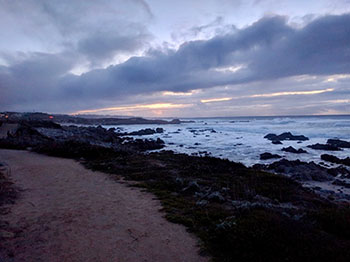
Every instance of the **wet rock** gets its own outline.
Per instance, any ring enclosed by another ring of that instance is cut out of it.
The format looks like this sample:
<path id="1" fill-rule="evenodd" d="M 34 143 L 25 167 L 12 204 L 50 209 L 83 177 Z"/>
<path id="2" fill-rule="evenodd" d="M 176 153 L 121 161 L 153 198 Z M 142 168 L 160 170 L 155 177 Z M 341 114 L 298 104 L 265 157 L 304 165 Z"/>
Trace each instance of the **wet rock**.
<path id="1" fill-rule="evenodd" d="M 327 168 L 320 166 L 313 162 L 303 162 L 299 160 L 291 161 L 283 159 L 273 163 L 269 165 L 265 165 L 257 164 L 253 166 L 253 168 L 271 171 L 273 172 L 287 175 L 296 180 L 303 181 L 312 181 L 310 180 L 319 181 L 329 181 L 334 179 L 332 175 Z"/>
<path id="2" fill-rule="evenodd" d="M 158 140 L 147 139 L 143 140 L 141 139 L 137 139 L 129 141 L 123 144 L 123 145 L 127 146 L 136 150 L 143 151 L 153 150 L 160 149 L 164 147 L 164 141 L 159 138 L 156 139 Z"/>
<path id="3" fill-rule="evenodd" d="M 327 154 L 322 154 L 321 157 L 322 160 L 327 161 L 333 163 L 347 165 L 345 166 L 350 166 L 350 157 L 349 157 L 342 159 L 339 158 L 335 156 Z"/>
<path id="4" fill-rule="evenodd" d="M 335 177 L 341 176 L 339 177 L 341 178 L 350 178 L 350 170 L 349 170 L 342 166 L 341 166 L 334 168 L 330 168 L 328 169 L 328 173 Z"/>
<path id="5" fill-rule="evenodd" d="M 213 192 L 208 195 L 207 196 L 206 198 L 210 201 L 216 202 L 220 203 L 225 202 L 225 198 L 219 193 L 221 192 L 216 191 L 214 192 Z"/>
<path id="6" fill-rule="evenodd" d="M 293 134 L 289 132 L 285 132 L 279 135 L 275 135 L 277 134 L 270 133 L 263 137 L 265 138 L 272 141 L 281 141 L 286 140 L 301 141 L 305 141 L 310 139 L 303 135 L 293 135 Z"/>
<path id="7" fill-rule="evenodd" d="M 178 119 L 174 119 L 169 122 L 171 124 L 179 124 L 182 122 Z M 188 123 L 190 121 L 184 121 L 184 123 Z M 192 123 L 191 121 L 190 123 Z"/>
<path id="8" fill-rule="evenodd" d="M 300 148 L 298 150 L 291 146 L 288 147 L 280 149 L 285 152 L 295 153 L 296 154 L 306 153 L 308 152 Z"/>
<path id="9" fill-rule="evenodd" d="M 187 185 L 188 186 L 184 188 L 183 187 L 182 192 L 189 194 L 194 194 L 195 192 L 199 192 L 201 188 L 200 187 L 196 181 L 192 181 Z"/>
<path id="10" fill-rule="evenodd" d="M 275 138 L 279 137 L 275 134 L 271 133 L 268 134 L 263 137 L 269 140 L 274 141 L 279 140 Z"/>
<path id="11" fill-rule="evenodd" d="M 145 135 L 150 135 L 158 133 L 163 133 L 164 131 L 164 129 L 162 128 L 156 128 L 156 130 L 151 129 L 149 128 L 145 128 L 147 129 L 142 129 L 138 131 L 131 132 L 127 134 L 124 135 L 136 135 L 140 136 Z"/>
<path id="12" fill-rule="evenodd" d="M 334 185 L 341 186 L 346 188 L 350 188 L 350 183 L 348 183 L 344 181 L 337 179 L 333 182 L 331 183 Z"/>
<path id="13" fill-rule="evenodd" d="M 206 200 L 198 200 L 196 203 L 197 206 L 201 206 L 202 207 L 206 206 L 209 202 Z"/>
<path id="14" fill-rule="evenodd" d="M 282 144 L 282 142 L 277 140 L 273 140 L 272 143 L 273 144 Z"/>
<path id="15" fill-rule="evenodd" d="M 176 177 L 175 182 L 182 185 L 184 184 L 184 179 L 180 177 Z"/>
<path id="16" fill-rule="evenodd" d="M 273 159 L 280 158 L 282 157 L 276 154 L 272 154 L 267 152 L 264 153 L 260 154 L 260 160 L 264 160 Z"/>
<path id="17" fill-rule="evenodd" d="M 320 144 L 319 143 L 315 144 L 306 146 L 312 149 L 317 150 L 334 151 L 340 151 L 342 150 L 338 147 L 328 144 Z"/>
<path id="18" fill-rule="evenodd" d="M 21 125 L 25 125 L 30 126 L 34 128 L 45 128 L 60 129 L 62 128 L 61 125 L 58 124 L 54 122 L 50 121 L 39 120 L 37 121 L 20 121 Z"/>
<path id="19" fill-rule="evenodd" d="M 327 144 L 329 144 L 336 147 L 343 148 L 350 148 L 350 142 L 344 141 L 345 140 L 333 139 L 328 139 L 327 142 Z"/>

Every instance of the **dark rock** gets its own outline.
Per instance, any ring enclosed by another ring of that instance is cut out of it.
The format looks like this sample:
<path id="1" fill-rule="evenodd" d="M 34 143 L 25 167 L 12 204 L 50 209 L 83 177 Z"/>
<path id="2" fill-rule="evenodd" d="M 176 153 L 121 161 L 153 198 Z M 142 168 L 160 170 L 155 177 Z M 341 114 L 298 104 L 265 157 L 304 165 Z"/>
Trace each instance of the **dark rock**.
<path id="1" fill-rule="evenodd" d="M 339 158 L 335 156 L 327 154 L 322 154 L 321 157 L 322 160 L 338 164 L 342 164 L 348 166 L 350 166 L 350 159 L 349 157 L 342 159 Z"/>
<path id="2" fill-rule="evenodd" d="M 156 130 L 156 133 L 163 133 L 164 131 L 164 129 L 162 128 L 156 128 L 155 132 Z"/>
<path id="3" fill-rule="evenodd" d="M 182 185 L 184 184 L 184 179 L 180 177 L 176 177 L 175 182 Z"/>
<path id="4" fill-rule="evenodd" d="M 287 152 L 298 154 L 305 153 L 306 153 L 308 152 L 300 148 L 297 150 L 293 147 L 290 146 L 286 148 L 282 148 L 281 150 Z"/>
<path id="5" fill-rule="evenodd" d="M 220 203 L 225 202 L 225 198 L 219 193 L 221 192 L 216 191 L 211 193 L 206 197 L 209 201 L 217 202 Z"/>
<path id="6" fill-rule="evenodd" d="M 142 129 L 137 131 L 131 132 L 125 135 L 136 135 L 140 136 L 145 135 L 151 135 L 157 133 L 155 130 L 148 128 L 144 129 Z"/>
<path id="7" fill-rule="evenodd" d="M 327 168 L 323 167 L 312 162 L 306 163 L 308 162 L 303 162 L 299 160 L 291 161 L 283 159 L 273 163 L 269 165 L 264 165 L 258 164 L 253 166 L 253 168 L 272 171 L 273 172 L 287 175 L 296 180 L 305 181 L 311 180 L 320 181 L 328 181 L 333 179 L 332 175 Z"/>
<path id="8" fill-rule="evenodd" d="M 279 135 L 275 135 L 277 134 L 270 133 L 263 137 L 265 138 L 272 141 L 279 141 L 288 140 L 301 141 L 305 141 L 310 139 L 302 135 L 294 135 L 289 132 L 285 132 Z"/>
<path id="9" fill-rule="evenodd" d="M 159 138 L 157 140 L 147 139 L 144 140 L 140 139 L 131 140 L 123 144 L 124 145 L 136 150 L 143 151 L 153 150 L 160 149 L 164 147 L 164 141 Z"/>
<path id="10" fill-rule="evenodd" d="M 310 145 L 306 146 L 312 149 L 317 150 L 334 151 L 340 151 L 342 150 L 338 147 L 328 144 L 322 144 L 316 143 L 318 144 Z"/>
<path id="11" fill-rule="evenodd" d="M 331 184 L 335 185 L 340 186 L 347 188 L 350 188 L 350 183 L 348 183 L 344 181 L 337 179 Z"/>
<path id="12" fill-rule="evenodd" d="M 20 121 L 20 124 L 23 125 L 29 126 L 33 128 L 45 128 L 60 129 L 62 128 L 61 125 L 60 125 L 56 123 L 51 121 L 39 120 L 37 121 Z"/>
<path id="13" fill-rule="evenodd" d="M 196 203 L 197 206 L 202 206 L 202 207 L 206 206 L 209 202 L 206 200 L 198 200 Z"/>
<path id="14" fill-rule="evenodd" d="M 272 143 L 273 144 L 282 144 L 282 142 L 277 140 L 273 140 Z"/>
<path id="15" fill-rule="evenodd" d="M 345 140 L 333 139 L 328 139 L 327 142 L 327 144 L 329 144 L 336 147 L 343 148 L 350 148 L 350 142 L 344 141 Z"/>
<path id="16" fill-rule="evenodd" d="M 181 122 L 179 119 L 174 119 L 169 122 L 170 124 L 180 124 Z M 186 121 L 186 123 L 188 123 L 188 121 Z M 185 122 L 185 121 L 184 121 Z"/>
<path id="17" fill-rule="evenodd" d="M 267 152 L 264 153 L 260 154 L 260 160 L 265 160 L 277 158 L 281 158 L 282 157 L 276 154 L 272 154 Z"/>
<path id="18" fill-rule="evenodd" d="M 350 170 L 342 166 L 334 168 L 332 168 L 328 170 L 334 172 L 334 176 L 340 176 L 340 178 L 343 178 L 350 179 Z"/>
<path id="19" fill-rule="evenodd" d="M 183 187 L 182 192 L 189 194 L 194 194 L 195 192 L 199 192 L 201 188 L 200 187 L 196 181 L 192 181 L 187 185 L 188 186 L 184 188 Z"/>
<path id="20" fill-rule="evenodd" d="M 270 133 L 266 135 L 263 137 L 269 140 L 276 140 L 274 139 L 278 136 L 276 134 Z"/>

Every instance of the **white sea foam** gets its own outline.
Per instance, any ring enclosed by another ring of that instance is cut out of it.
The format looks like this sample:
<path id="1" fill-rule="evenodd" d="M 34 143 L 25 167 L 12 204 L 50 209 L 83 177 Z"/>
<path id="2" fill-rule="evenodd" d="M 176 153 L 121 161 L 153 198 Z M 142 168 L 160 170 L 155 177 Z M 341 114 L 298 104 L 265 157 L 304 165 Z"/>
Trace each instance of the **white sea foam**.
<path id="1" fill-rule="evenodd" d="M 316 116 L 304 117 L 262 117 L 228 118 L 186 119 L 196 121 L 193 123 L 187 123 L 176 125 L 167 125 L 161 126 L 165 131 L 164 133 L 145 136 L 141 138 L 160 138 L 166 142 L 166 149 L 177 152 L 191 154 L 203 151 L 209 152 L 212 156 L 229 159 L 237 162 L 241 162 L 248 166 L 258 163 L 269 163 L 276 160 L 261 161 L 259 158 L 260 153 L 268 152 L 280 155 L 290 160 L 299 159 L 303 161 L 310 161 L 321 162 L 320 155 L 328 151 L 313 150 L 306 146 L 317 143 L 326 143 L 327 139 L 333 138 L 337 138 L 350 141 L 350 116 Z M 306 135 L 310 140 L 299 143 L 296 141 L 283 141 L 283 145 L 274 145 L 268 140 L 263 138 L 266 134 L 271 133 L 280 134 L 284 132 L 290 132 L 295 135 Z M 155 128 L 159 125 L 127 125 L 122 127 L 124 131 L 129 132 L 147 128 Z M 297 149 L 300 148 L 307 150 L 309 154 L 294 154 L 281 151 L 282 147 L 292 146 Z M 342 151 L 336 152 L 327 152 L 343 158 L 350 156 L 350 149 L 345 149 Z"/>

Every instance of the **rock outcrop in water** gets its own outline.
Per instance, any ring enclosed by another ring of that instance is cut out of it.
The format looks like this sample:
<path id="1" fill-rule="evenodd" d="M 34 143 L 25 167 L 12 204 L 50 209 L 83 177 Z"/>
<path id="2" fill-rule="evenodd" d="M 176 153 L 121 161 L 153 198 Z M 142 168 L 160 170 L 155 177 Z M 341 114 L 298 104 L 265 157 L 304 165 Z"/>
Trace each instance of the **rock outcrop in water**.
<path id="1" fill-rule="evenodd" d="M 335 147 L 342 148 L 350 148 L 350 142 L 344 141 L 345 140 L 333 139 L 328 139 L 327 142 L 327 144 L 331 145 Z"/>
<path id="2" fill-rule="evenodd" d="M 306 146 L 308 147 L 315 150 L 334 151 L 341 151 L 341 148 L 335 146 L 330 144 L 322 144 L 318 143 L 316 144 Z"/>
<path id="3" fill-rule="evenodd" d="M 145 128 L 147 129 L 143 129 L 136 131 L 135 131 L 128 133 L 121 133 L 118 135 L 123 135 L 123 136 L 127 135 L 136 136 L 151 135 L 159 133 L 163 133 L 164 131 L 164 129 L 162 128 L 156 128 L 155 130 L 150 128 Z"/>
<path id="4" fill-rule="evenodd" d="M 281 151 L 292 153 L 299 154 L 306 153 L 308 152 L 300 148 L 298 150 L 291 146 L 284 148 L 281 149 Z"/>
<path id="5" fill-rule="evenodd" d="M 335 156 L 327 154 L 322 154 L 321 157 L 322 160 L 327 161 L 333 163 L 347 165 L 345 166 L 350 166 L 350 157 L 349 157 L 342 159 L 339 158 Z"/>
<path id="6" fill-rule="evenodd" d="M 290 132 L 286 132 L 279 135 L 277 135 L 272 133 L 268 134 L 265 136 L 263 137 L 265 138 L 272 141 L 282 141 L 286 140 L 299 141 L 305 141 L 310 139 L 303 135 L 294 135 Z"/>
<path id="7" fill-rule="evenodd" d="M 276 154 L 272 154 L 267 152 L 264 153 L 260 154 L 260 160 L 264 160 L 273 159 L 280 158 L 282 157 Z"/>

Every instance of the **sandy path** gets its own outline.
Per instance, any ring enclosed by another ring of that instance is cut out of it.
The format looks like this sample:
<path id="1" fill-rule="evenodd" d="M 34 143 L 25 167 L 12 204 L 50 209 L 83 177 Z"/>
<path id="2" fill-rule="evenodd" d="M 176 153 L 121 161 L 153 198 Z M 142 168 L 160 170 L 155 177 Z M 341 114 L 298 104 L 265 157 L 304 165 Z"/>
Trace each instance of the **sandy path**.
<path id="1" fill-rule="evenodd" d="M 24 151 L 0 150 L 0 162 L 6 162 L 11 168 L 11 176 L 16 185 L 24 190 L 9 214 L 4 217 L 12 226 L 22 230 L 21 236 L 10 240 L 6 244 L 14 253 L 14 259 L 3 258 L 4 261 L 48 262 L 77 261 L 87 262 L 92 261 L 137 262 L 178 261 L 207 261 L 207 259 L 197 255 L 196 240 L 186 232 L 182 226 L 167 222 L 159 211 L 160 203 L 152 199 L 152 195 L 113 181 L 105 174 L 88 170 L 73 160 L 50 157 Z"/>

